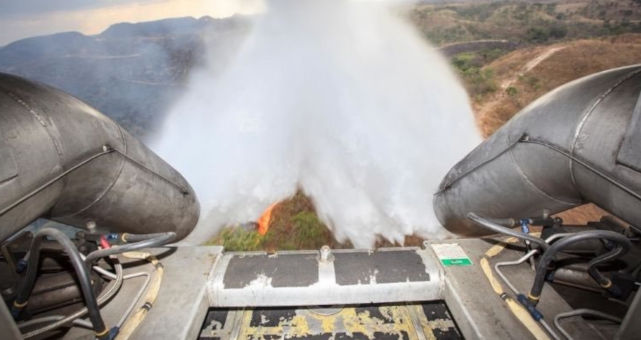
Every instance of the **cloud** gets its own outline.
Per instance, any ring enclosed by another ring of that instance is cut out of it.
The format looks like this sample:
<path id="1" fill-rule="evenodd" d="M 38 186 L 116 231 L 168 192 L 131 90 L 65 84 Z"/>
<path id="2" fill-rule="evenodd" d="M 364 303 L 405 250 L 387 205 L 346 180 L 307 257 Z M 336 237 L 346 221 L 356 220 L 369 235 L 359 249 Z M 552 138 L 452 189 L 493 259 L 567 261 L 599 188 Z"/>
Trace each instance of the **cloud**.
<path id="1" fill-rule="evenodd" d="M 264 5 L 262 0 L 150 0 L 142 1 L 120 0 L 105 1 L 74 0 L 61 2 L 46 0 L 28 0 L 23 2 L 15 1 L 5 2 L 0 9 L 0 45 L 9 43 L 16 40 L 28 37 L 67 31 L 77 31 L 87 34 L 98 34 L 112 24 L 122 22 L 135 22 L 155 20 L 172 17 L 192 16 L 197 17 L 207 15 L 218 18 L 231 16 L 235 14 L 252 14 L 262 10 Z M 28 6 L 41 7 L 29 9 Z"/>
<path id="2" fill-rule="evenodd" d="M 68 0 L 62 1 L 40 0 L 23 0 L 21 1 L 7 1 L 2 4 L 2 11 L 0 11 L 0 18 L 13 17 L 27 15 L 40 14 L 58 11 L 82 10 L 93 9 L 131 3 L 131 0 Z M 142 1 L 137 1 L 138 3 L 149 2 L 154 2 L 159 0 L 146 0 Z"/>

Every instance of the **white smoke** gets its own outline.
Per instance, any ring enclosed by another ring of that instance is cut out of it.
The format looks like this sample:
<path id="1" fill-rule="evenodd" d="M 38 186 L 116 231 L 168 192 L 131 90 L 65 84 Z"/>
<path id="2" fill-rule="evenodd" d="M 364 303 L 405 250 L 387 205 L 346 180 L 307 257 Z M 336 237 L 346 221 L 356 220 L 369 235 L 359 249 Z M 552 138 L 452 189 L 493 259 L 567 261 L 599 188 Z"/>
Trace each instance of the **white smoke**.
<path id="1" fill-rule="evenodd" d="M 194 73 L 187 93 L 173 109 L 155 146 L 157 152 L 184 174 L 194 187 L 201 203 L 201 221 L 188 240 L 199 243 L 218 231 L 221 226 L 255 220 L 272 203 L 293 195 L 298 187 L 312 198 L 319 216 L 332 229 L 338 241 L 349 239 L 358 248 L 372 247 L 378 235 L 392 241 L 402 242 L 405 235 L 415 234 L 432 238 L 442 236 L 443 232 L 432 211 L 432 196 L 446 171 L 480 141 L 466 94 L 444 59 L 415 32 L 410 25 L 380 3 L 333 0 L 281 0 L 267 3 L 267 10 L 257 18 L 238 55 L 221 75 L 207 68 Z"/>

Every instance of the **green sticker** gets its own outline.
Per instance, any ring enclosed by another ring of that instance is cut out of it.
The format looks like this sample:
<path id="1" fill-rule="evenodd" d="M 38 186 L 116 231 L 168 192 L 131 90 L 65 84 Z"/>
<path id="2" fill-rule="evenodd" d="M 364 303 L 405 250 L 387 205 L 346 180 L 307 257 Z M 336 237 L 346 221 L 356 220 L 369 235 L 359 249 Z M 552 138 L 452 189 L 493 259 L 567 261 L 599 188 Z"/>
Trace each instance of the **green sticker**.
<path id="1" fill-rule="evenodd" d="M 459 258 L 457 259 L 445 259 L 441 260 L 442 264 L 445 266 L 468 266 L 472 264 L 471 260 L 468 258 Z"/>

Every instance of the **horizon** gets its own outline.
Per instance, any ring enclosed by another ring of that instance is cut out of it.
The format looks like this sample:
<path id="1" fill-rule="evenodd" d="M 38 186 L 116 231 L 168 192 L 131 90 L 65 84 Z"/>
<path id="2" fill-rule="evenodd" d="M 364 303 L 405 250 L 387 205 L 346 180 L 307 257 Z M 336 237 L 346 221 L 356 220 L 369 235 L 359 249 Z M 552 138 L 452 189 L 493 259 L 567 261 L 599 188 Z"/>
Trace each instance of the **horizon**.
<path id="1" fill-rule="evenodd" d="M 196 20 L 200 20 L 204 18 L 209 18 L 215 20 L 221 20 L 230 19 L 236 17 L 248 16 L 254 14 L 242 14 L 236 13 L 229 16 L 221 17 L 214 17 L 210 15 L 194 16 L 186 16 L 168 17 L 150 20 L 136 21 L 129 21 L 115 22 L 110 24 L 102 30 L 95 33 L 86 33 L 76 30 L 59 31 L 24 37 L 8 42 L 3 45 L 0 44 L 0 49 L 8 46 L 14 43 L 24 40 L 36 38 L 40 38 L 53 36 L 61 34 L 77 33 L 87 37 L 93 37 L 98 36 L 109 30 L 112 26 L 123 24 L 131 24 L 133 25 L 150 23 L 168 20 L 177 20 L 190 18 Z"/>
<path id="2" fill-rule="evenodd" d="M 190 17 L 197 19 L 207 16 L 216 19 L 230 18 L 236 15 L 248 16 L 261 13 L 266 9 L 268 0 L 69 0 L 62 3 L 45 0 L 25 0 L 18 2 L 11 2 L 0 4 L 0 48 L 24 39 L 53 35 L 61 33 L 77 32 L 87 36 L 99 35 L 114 24 L 125 23 L 130 23 L 134 24 L 175 18 Z M 381 1 L 394 2 L 400 4 L 423 3 L 447 3 L 492 2 L 501 0 L 353 0 L 357 1 Z M 545 2 L 554 0 L 539 0 Z"/>

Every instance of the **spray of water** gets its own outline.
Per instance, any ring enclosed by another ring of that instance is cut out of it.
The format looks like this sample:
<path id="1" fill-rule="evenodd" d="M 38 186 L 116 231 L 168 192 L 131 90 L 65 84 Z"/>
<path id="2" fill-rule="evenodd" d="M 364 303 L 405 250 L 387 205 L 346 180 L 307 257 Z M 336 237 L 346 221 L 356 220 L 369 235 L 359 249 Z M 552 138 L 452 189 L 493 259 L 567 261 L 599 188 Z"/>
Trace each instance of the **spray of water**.
<path id="1" fill-rule="evenodd" d="M 409 233 L 432 238 L 442 236 L 444 232 L 433 215 L 432 196 L 446 171 L 480 141 L 466 94 L 450 70 L 446 61 L 405 22 L 380 3 L 330 0 L 269 1 L 265 14 L 259 15 L 234 62 L 220 75 L 207 67 L 193 74 L 187 93 L 175 106 L 155 144 L 156 151 L 181 171 L 194 186 L 201 202 L 202 218 L 189 240 L 199 242 L 216 233 L 221 226 L 255 220 L 272 203 L 290 196 L 299 188 L 311 197 L 320 217 L 332 230 L 339 241 L 348 239 L 357 247 L 371 247 L 379 236 L 400 243 Z"/>

